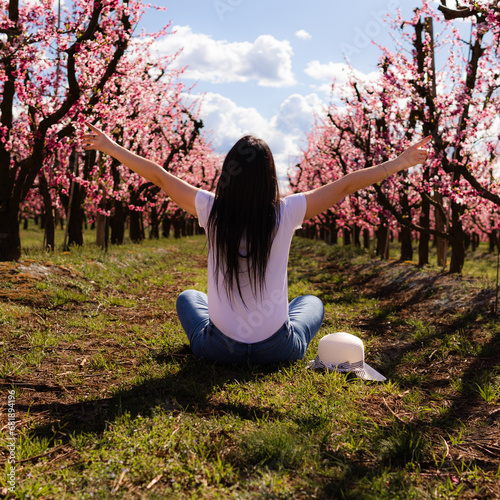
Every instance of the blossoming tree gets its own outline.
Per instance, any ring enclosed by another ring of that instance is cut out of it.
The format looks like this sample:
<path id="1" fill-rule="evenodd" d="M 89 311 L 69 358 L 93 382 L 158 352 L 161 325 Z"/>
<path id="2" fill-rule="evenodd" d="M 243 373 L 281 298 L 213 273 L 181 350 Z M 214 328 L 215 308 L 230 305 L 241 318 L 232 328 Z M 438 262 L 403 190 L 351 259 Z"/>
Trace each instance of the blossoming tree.
<path id="1" fill-rule="evenodd" d="M 18 0 L 1 0 L 0 9 L 4 14 L 0 19 L 0 32 L 4 34 L 0 48 L 1 111 L 0 130 L 0 260 L 18 259 L 20 255 L 20 242 L 18 221 L 19 209 L 45 162 L 50 161 L 62 140 L 72 135 L 71 126 L 62 127 L 64 119 L 74 117 L 77 112 L 97 102 L 125 52 L 131 37 L 133 26 L 142 7 L 140 2 L 132 0 L 75 1 L 72 11 L 64 11 L 59 17 L 50 0 L 45 0 L 20 6 Z M 95 63 L 88 67 L 89 59 Z"/>
<path id="2" fill-rule="evenodd" d="M 443 4 L 439 12 L 432 10 L 424 0 L 412 19 L 405 21 L 399 13 L 391 22 L 399 44 L 394 51 L 383 46 L 378 80 L 372 82 L 360 81 L 353 76 L 342 97 L 342 106 L 331 106 L 327 116 L 311 136 L 309 148 L 299 168 L 300 189 L 314 188 L 321 178 L 337 177 L 354 168 L 361 168 L 394 156 L 417 134 L 433 136 L 432 148 L 425 168 L 417 168 L 357 194 L 356 209 L 361 212 L 354 217 L 350 206 L 353 200 L 336 208 L 335 217 L 354 223 L 361 218 L 365 222 L 378 226 L 378 234 L 384 239 L 383 229 L 396 221 L 400 226 L 403 259 L 411 258 L 411 243 L 412 231 L 420 235 L 419 264 L 428 263 L 429 236 L 434 235 L 446 247 L 451 246 L 450 272 L 460 272 L 464 262 L 465 248 L 468 238 L 464 226 L 471 227 L 470 219 L 481 220 L 484 230 L 491 230 L 498 224 L 499 182 L 495 169 L 498 165 L 500 63 L 498 58 L 499 36 L 499 8 L 489 9 L 474 2 L 467 2 L 467 9 L 454 9 Z M 458 16 L 471 18 L 471 40 L 466 43 L 452 22 Z M 444 49 L 448 55 L 439 71 L 436 64 L 436 53 Z M 443 29 L 438 37 L 434 34 L 433 25 L 439 22 Z M 321 168 L 321 176 L 315 174 Z M 442 12 L 446 17 L 443 23 Z"/>

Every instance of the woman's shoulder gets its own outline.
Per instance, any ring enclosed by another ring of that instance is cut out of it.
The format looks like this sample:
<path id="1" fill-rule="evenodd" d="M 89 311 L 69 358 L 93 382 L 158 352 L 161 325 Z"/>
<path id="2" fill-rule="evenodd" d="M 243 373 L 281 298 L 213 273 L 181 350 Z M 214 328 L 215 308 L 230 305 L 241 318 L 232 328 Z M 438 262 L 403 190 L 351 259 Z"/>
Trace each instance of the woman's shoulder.
<path id="1" fill-rule="evenodd" d="M 203 189 L 199 189 L 196 196 L 200 198 L 201 199 L 207 200 L 212 199 L 216 196 L 215 195 L 214 193 Z"/>
<path id="2" fill-rule="evenodd" d="M 289 208 L 305 206 L 306 202 L 305 195 L 302 193 L 292 193 L 284 196 L 280 199 L 281 206 L 289 209 Z"/>
<path id="3" fill-rule="evenodd" d="M 206 227 L 207 222 L 215 198 L 214 194 L 208 191 L 200 189 L 196 194 L 195 203 L 197 214 L 198 220 L 201 227 Z"/>
<path id="4" fill-rule="evenodd" d="M 305 196 L 304 193 L 291 193 L 285 195 L 281 197 L 281 201 L 287 203 L 292 203 L 299 202 L 296 200 L 305 200 Z"/>
<path id="5" fill-rule="evenodd" d="M 282 221 L 287 219 L 291 221 L 293 227 L 295 228 L 300 227 L 304 217 L 307 205 L 305 197 L 303 193 L 292 193 L 281 198 L 281 217 Z"/>

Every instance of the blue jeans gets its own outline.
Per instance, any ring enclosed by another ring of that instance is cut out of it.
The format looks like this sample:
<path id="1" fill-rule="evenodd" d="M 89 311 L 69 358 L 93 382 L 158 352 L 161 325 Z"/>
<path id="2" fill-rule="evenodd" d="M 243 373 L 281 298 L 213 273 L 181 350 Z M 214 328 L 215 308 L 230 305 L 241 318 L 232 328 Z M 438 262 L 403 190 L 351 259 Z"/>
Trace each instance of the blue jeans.
<path id="1" fill-rule="evenodd" d="M 249 344 L 237 341 L 224 335 L 211 321 L 208 314 L 207 294 L 194 290 L 186 290 L 180 294 L 177 300 L 177 314 L 190 342 L 191 348 L 195 356 L 228 364 L 249 365 L 265 365 L 302 359 L 310 342 L 318 331 L 322 323 L 324 315 L 324 306 L 319 298 L 311 295 L 296 297 L 289 305 L 289 317 L 283 326 L 270 337 L 260 342 Z"/>

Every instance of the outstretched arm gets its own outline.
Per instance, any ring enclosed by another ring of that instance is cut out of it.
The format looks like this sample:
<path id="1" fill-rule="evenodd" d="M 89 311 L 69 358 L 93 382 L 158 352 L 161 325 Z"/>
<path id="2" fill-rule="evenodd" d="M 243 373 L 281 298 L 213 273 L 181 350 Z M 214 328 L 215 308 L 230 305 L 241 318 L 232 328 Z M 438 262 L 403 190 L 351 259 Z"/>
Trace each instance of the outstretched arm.
<path id="1" fill-rule="evenodd" d="M 428 137 L 411 146 L 401 154 L 398 158 L 376 166 L 360 170 L 350 173 L 343 177 L 335 181 L 305 193 L 307 205 L 304 221 L 323 212 L 340 201 L 346 196 L 355 192 L 358 190 L 379 182 L 392 175 L 400 171 L 425 162 L 427 158 L 427 151 L 421 148 L 427 144 L 432 138 Z"/>
<path id="2" fill-rule="evenodd" d="M 135 154 L 120 146 L 102 131 L 87 123 L 92 132 L 83 136 L 86 150 L 98 150 L 115 158 L 121 163 L 159 187 L 178 205 L 192 215 L 197 216 L 195 201 L 196 194 L 199 189 L 169 173 L 156 163 Z"/>

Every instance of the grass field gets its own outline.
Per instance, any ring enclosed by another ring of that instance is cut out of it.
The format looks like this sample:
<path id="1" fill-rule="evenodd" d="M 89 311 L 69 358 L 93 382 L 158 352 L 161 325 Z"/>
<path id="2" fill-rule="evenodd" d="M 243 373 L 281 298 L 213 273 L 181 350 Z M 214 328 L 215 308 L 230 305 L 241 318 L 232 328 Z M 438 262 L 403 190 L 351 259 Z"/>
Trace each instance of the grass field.
<path id="1" fill-rule="evenodd" d="M 326 305 L 325 322 L 302 362 L 272 367 L 226 367 L 193 358 L 175 312 L 175 297 L 186 288 L 206 289 L 206 253 L 204 237 L 154 241 L 112 247 L 106 252 L 93 246 L 91 235 L 85 248 L 45 255 L 39 249 L 40 233 L 32 232 L 22 237 L 26 250 L 19 263 L 0 263 L 0 376 L 2 416 L 0 462 L 6 473 L 0 477 L 0 496 L 37 499 L 90 498 L 321 498 L 370 499 L 499 498 L 500 489 L 500 320 L 493 314 L 495 258 L 478 253 L 464 276 L 451 276 L 431 268 L 419 269 L 411 263 L 372 260 L 364 251 L 296 238 L 291 247 L 289 280 L 290 297 L 307 293 L 318 295 Z M 348 331 L 364 339 L 367 361 L 389 378 L 386 383 L 367 383 L 342 374 L 312 372 L 305 367 L 315 355 L 319 338 L 334 331 Z M 15 396 L 15 494 L 9 494 L 8 393 Z"/>
<path id="2" fill-rule="evenodd" d="M 489 252 L 487 243 L 482 242 L 475 252 L 468 251 L 462 273 L 465 276 L 472 276 L 492 283 L 496 282 L 497 276 L 497 254 Z M 43 230 L 31 223 L 29 230 L 21 230 L 21 238 L 24 254 L 29 256 L 30 254 L 39 255 L 42 247 L 44 234 Z M 437 259 L 435 249 L 431 245 L 430 250 L 430 263 L 426 268 L 433 271 L 442 272 L 441 268 L 437 266 Z M 84 239 L 85 245 L 94 245 L 96 241 L 95 231 L 89 228 L 84 231 Z M 390 248 L 390 259 L 399 260 L 400 250 L 398 242 L 392 242 Z M 64 240 L 64 231 L 58 228 L 56 230 L 56 248 L 62 249 Z M 414 263 L 416 264 L 418 260 L 418 242 L 415 241 L 413 250 L 414 256 Z M 450 257 L 450 250 L 448 250 L 448 265 Z"/>

